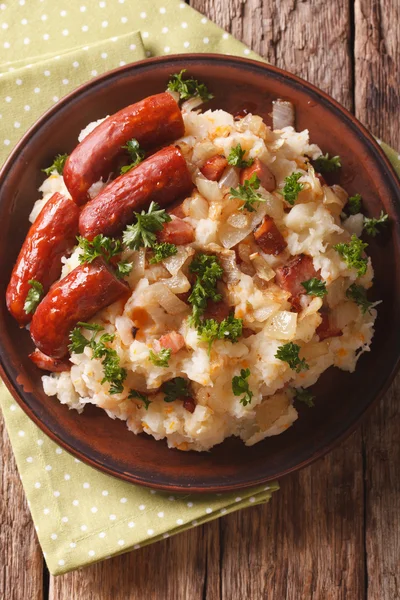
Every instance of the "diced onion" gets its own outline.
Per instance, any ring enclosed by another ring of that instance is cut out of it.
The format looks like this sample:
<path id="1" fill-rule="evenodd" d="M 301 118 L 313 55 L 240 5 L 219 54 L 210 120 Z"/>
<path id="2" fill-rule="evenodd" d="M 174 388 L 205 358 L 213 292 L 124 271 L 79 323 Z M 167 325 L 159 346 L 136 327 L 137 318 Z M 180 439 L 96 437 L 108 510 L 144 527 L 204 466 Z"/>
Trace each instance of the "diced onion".
<path id="1" fill-rule="evenodd" d="M 241 229 L 245 228 L 248 224 L 249 219 L 247 213 L 246 215 L 243 211 L 242 213 L 235 213 L 229 216 L 228 220 L 227 218 L 227 223 L 228 223 L 233 227 L 237 229 Z"/>
<path id="2" fill-rule="evenodd" d="M 329 350 L 329 343 L 325 339 L 325 341 L 313 343 L 306 346 L 302 348 L 302 356 L 307 360 L 311 360 L 322 356 L 328 354 Z"/>
<path id="3" fill-rule="evenodd" d="M 291 102 L 278 99 L 275 101 L 273 101 L 272 116 L 273 126 L 273 130 L 280 130 L 286 127 L 290 126 L 295 127 L 295 111 L 294 106 Z"/>
<path id="4" fill-rule="evenodd" d="M 231 284 L 235 284 L 239 282 L 241 276 L 241 272 L 238 267 L 236 261 L 236 254 L 234 251 L 223 248 L 216 244 L 212 243 L 207 245 L 207 251 L 214 252 L 212 253 L 217 254 L 219 262 L 224 270 L 224 274 L 222 278 L 225 283 Z"/>
<path id="5" fill-rule="evenodd" d="M 265 333 L 270 336 L 280 340 L 292 340 L 295 336 L 297 324 L 297 314 L 289 311 L 280 311 L 275 315 L 274 315 L 264 329 Z"/>
<path id="6" fill-rule="evenodd" d="M 275 272 L 260 254 L 256 252 L 250 255 L 249 257 L 253 265 L 258 276 L 262 279 L 266 281 L 272 280 L 275 276 Z"/>
<path id="7" fill-rule="evenodd" d="M 198 166 L 202 165 L 210 158 L 216 155 L 216 149 L 213 143 L 208 140 L 203 140 L 205 141 L 198 142 L 194 144 L 192 159 L 194 163 Z"/>
<path id="8" fill-rule="evenodd" d="M 132 263 L 132 268 L 127 280 L 131 288 L 135 287 L 139 280 L 143 278 L 145 270 L 145 249 L 141 248 L 140 250 L 132 252 L 124 252 L 122 256 L 123 260 L 127 260 L 127 261 Z"/>
<path id="9" fill-rule="evenodd" d="M 186 311 L 188 307 L 186 303 L 182 301 L 165 285 L 159 282 L 149 287 L 146 294 L 152 294 L 154 298 L 167 313 L 172 315 L 176 315 Z"/>
<path id="10" fill-rule="evenodd" d="M 342 277 L 339 277 L 327 286 L 327 294 L 326 299 L 329 307 L 333 308 L 339 304 L 345 297 L 345 293 L 347 286 L 346 279 Z"/>
<path id="11" fill-rule="evenodd" d="M 185 275 L 180 271 L 172 277 L 168 279 L 162 280 L 163 285 L 164 284 L 175 294 L 185 293 L 185 292 L 189 291 L 191 286 L 189 281 Z"/>
<path id="12" fill-rule="evenodd" d="M 227 167 L 223 173 L 221 178 L 218 183 L 220 188 L 226 187 L 227 188 L 236 188 L 239 183 L 239 177 L 237 171 L 234 167 Z"/>
<path id="13" fill-rule="evenodd" d="M 309 303 L 301 312 L 299 316 L 299 320 L 302 320 L 308 316 L 309 316 L 316 313 L 322 306 L 323 302 L 321 298 L 317 297 L 313 297 L 311 301 Z"/>
<path id="14" fill-rule="evenodd" d="M 195 96 L 183 102 L 182 107 L 181 105 L 182 112 L 189 112 L 199 107 L 204 102 L 202 98 L 199 96 Z"/>
<path id="15" fill-rule="evenodd" d="M 223 196 L 217 182 L 211 181 L 202 176 L 198 176 L 195 181 L 195 184 L 199 191 L 201 195 L 205 198 L 210 202 L 218 202 L 222 201 Z"/>
<path id="16" fill-rule="evenodd" d="M 265 321 L 273 315 L 277 313 L 281 305 L 277 304 L 269 304 L 257 309 L 253 310 L 253 315 L 255 320 L 261 322 Z"/>
<path id="17" fill-rule="evenodd" d="M 195 251 L 192 247 L 186 246 L 178 246 L 176 254 L 167 258 L 162 261 L 164 265 L 171 275 L 176 275 L 181 268 L 189 257 L 193 255 Z"/>
<path id="18" fill-rule="evenodd" d="M 345 202 L 345 199 L 343 202 L 343 196 L 340 198 L 334 191 L 331 187 L 324 185 L 322 189 L 324 194 L 323 199 L 323 205 L 324 203 L 332 214 L 338 215 L 341 213 Z"/>
<path id="19" fill-rule="evenodd" d="M 180 96 L 179 92 L 175 91 L 167 90 L 167 94 L 168 92 L 174 99 L 178 104 L 180 100 Z"/>
<path id="20" fill-rule="evenodd" d="M 262 221 L 266 213 L 265 203 L 261 203 L 254 213 L 250 213 L 248 225 L 242 229 L 237 229 L 228 223 L 224 223 L 220 226 L 219 233 L 220 241 L 225 248 L 231 248 L 240 242 L 249 235 L 254 228 Z"/>

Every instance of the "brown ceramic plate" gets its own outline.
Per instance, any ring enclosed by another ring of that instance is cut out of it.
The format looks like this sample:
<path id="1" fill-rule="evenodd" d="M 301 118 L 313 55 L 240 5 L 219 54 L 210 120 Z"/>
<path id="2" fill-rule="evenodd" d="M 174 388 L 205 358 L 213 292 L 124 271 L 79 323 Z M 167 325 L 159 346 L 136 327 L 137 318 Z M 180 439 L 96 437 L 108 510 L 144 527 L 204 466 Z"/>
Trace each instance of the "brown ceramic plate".
<path id="1" fill-rule="evenodd" d="M 130 482 L 177 491 L 224 491 L 262 483 L 304 466 L 321 456 L 349 432 L 373 401 L 383 393 L 393 376 L 398 365 L 400 352 L 400 315 L 397 307 L 400 301 L 400 193 L 398 181 L 384 154 L 372 137 L 354 117 L 324 93 L 296 77 L 271 66 L 249 60 L 223 56 L 202 54 L 164 57 L 144 61 L 115 70 L 86 84 L 56 104 L 28 131 L 9 158 L 0 175 L 0 222 L 2 226 L 0 245 L 1 306 L 0 311 L 0 350 L 1 374 L 14 397 L 24 410 L 47 435 L 73 454 L 94 467 Z M 300 419 L 286 432 L 247 449 L 240 440 L 231 438 L 207 453 L 170 451 L 163 440 L 159 442 L 144 434 L 137 436 L 128 431 L 124 422 L 111 420 L 102 410 L 91 407 L 79 415 L 44 394 L 40 379 L 42 373 L 27 359 L 32 346 L 28 332 L 20 329 L 7 312 L 4 300 L 6 286 L 13 265 L 28 228 L 28 216 L 43 178 L 42 168 L 50 163 L 55 154 L 72 151 L 77 142 L 78 133 L 88 122 L 98 119 L 148 95 L 164 91 L 169 76 L 183 68 L 205 83 L 216 97 L 206 108 L 222 108 L 232 113 L 248 104 L 270 124 L 271 101 L 279 97 L 293 101 L 296 107 L 297 129 L 309 128 L 312 142 L 319 144 L 323 151 L 341 155 L 343 167 L 335 180 L 352 193 L 361 192 L 368 215 L 377 215 L 382 207 L 391 217 L 391 228 L 369 245 L 376 273 L 373 296 L 382 300 L 371 352 L 362 355 L 354 375 L 330 368 L 314 388 L 317 399 L 315 409 L 299 408 Z"/>

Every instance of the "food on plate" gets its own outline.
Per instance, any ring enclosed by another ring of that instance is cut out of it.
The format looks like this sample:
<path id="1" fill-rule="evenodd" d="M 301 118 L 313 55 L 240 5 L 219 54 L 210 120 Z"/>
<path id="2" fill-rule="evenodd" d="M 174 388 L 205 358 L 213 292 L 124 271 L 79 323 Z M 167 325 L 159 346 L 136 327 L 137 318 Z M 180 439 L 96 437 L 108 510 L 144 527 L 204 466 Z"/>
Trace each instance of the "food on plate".
<path id="1" fill-rule="evenodd" d="M 309 140 L 308 131 L 295 131 L 295 106 L 278 98 L 272 109 L 272 129 L 256 112 L 239 111 L 233 115 L 220 109 L 203 110 L 202 105 L 212 97 L 205 85 L 181 72 L 171 77 L 166 92 L 150 97 L 88 125 L 79 136 L 79 143 L 69 156 L 60 153 L 49 168 L 30 216 L 32 224 L 10 280 L 7 296 L 9 310 L 21 326 L 28 325 L 36 348 L 29 357 L 37 367 L 47 372 L 42 378 L 45 393 L 81 413 L 87 403 L 104 409 L 110 417 L 125 420 L 133 434 L 144 432 L 181 450 L 206 451 L 230 436 L 238 436 L 249 446 L 288 429 L 298 417 L 298 406 L 319 403 L 309 389 L 331 365 L 352 372 L 360 355 L 370 349 L 377 312 L 368 292 L 373 283 L 373 270 L 363 233 L 374 237 L 387 223 L 387 214 L 367 218 L 362 213 L 362 198 L 333 183 L 342 166 L 340 157 L 326 154 Z"/>

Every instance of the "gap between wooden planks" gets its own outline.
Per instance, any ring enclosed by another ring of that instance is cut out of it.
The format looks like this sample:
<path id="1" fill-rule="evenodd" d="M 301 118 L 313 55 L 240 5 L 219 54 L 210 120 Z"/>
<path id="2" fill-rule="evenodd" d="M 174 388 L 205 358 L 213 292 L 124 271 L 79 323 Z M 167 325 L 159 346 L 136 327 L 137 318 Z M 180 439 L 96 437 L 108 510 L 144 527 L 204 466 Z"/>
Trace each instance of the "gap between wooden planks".
<path id="1" fill-rule="evenodd" d="M 397 600 L 400 596 L 400 526 L 400 471 L 399 412 L 400 377 L 362 426 L 336 450 L 310 467 L 281 481 L 281 490 L 268 505 L 251 508 L 163 542 L 59 578 L 50 578 L 50 600 L 237 600 L 286 600 Z M 321 0 L 246 0 L 192 0 L 191 5 L 239 38 L 274 64 L 297 74 L 324 89 L 348 108 L 377 136 L 400 148 L 400 130 L 398 123 L 400 64 L 400 17 L 398 0 L 367 0 L 326 2 Z M 0 575 L 0 600 L 47 600 L 47 591 L 43 591 L 42 560 L 5 434 L 2 446 L 4 467 L 1 476 L 0 548 L 6 560 Z"/>

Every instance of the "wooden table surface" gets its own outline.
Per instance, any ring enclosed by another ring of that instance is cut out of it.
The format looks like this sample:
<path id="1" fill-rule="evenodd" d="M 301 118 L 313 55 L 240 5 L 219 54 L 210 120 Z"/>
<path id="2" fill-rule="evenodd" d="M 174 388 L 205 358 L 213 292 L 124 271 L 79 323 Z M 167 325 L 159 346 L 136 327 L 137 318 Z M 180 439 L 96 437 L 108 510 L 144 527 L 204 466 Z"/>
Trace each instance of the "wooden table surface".
<path id="1" fill-rule="evenodd" d="M 153 545 L 58 578 L 49 578 L 36 537 L 5 430 L 0 421 L 0 441 L 2 457 L 0 468 L 0 600 L 337 600 L 400 600 L 400 376 L 389 391 L 350 438 L 324 458 L 307 468 L 280 481 L 281 489 L 268 505 L 253 507 Z M 322 88 L 349 109 L 377 136 L 400 150 L 400 1 L 394 0 L 192 0 L 190 4 L 240 39 L 270 62 L 302 77 Z"/>

